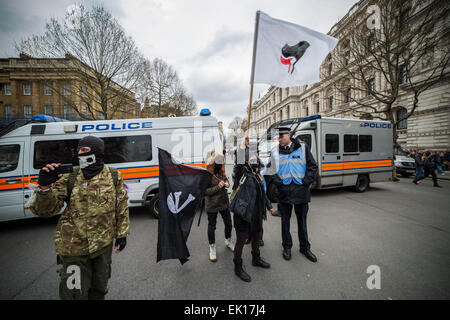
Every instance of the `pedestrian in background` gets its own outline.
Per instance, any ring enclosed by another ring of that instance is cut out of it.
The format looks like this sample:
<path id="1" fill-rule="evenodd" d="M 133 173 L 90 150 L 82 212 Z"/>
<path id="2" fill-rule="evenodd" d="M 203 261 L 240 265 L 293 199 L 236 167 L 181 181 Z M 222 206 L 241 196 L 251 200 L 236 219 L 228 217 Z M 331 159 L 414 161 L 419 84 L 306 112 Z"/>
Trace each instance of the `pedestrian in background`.
<path id="1" fill-rule="evenodd" d="M 443 175 L 443 164 L 444 156 L 443 152 L 436 152 L 435 157 L 435 161 L 436 167 L 438 174 Z"/>
<path id="2" fill-rule="evenodd" d="M 433 182 L 433 186 L 435 187 L 442 188 L 438 183 L 437 181 L 436 170 L 435 155 L 429 150 L 424 153 L 423 161 L 424 159 L 424 178 L 428 177 L 431 174 Z"/>
<path id="3" fill-rule="evenodd" d="M 415 161 L 415 166 L 416 166 L 415 170 L 415 174 L 414 178 L 412 182 L 417 185 L 418 184 L 420 184 L 422 179 L 423 179 L 424 173 L 424 157 L 423 150 L 418 149 L 414 157 Z"/>
<path id="4" fill-rule="evenodd" d="M 211 262 L 216 262 L 217 258 L 215 239 L 215 233 L 218 213 L 220 213 L 225 226 L 225 246 L 232 251 L 234 251 L 234 245 L 231 238 L 232 226 L 231 215 L 229 209 L 229 200 L 226 188 L 231 187 L 225 173 L 224 162 L 224 155 L 214 151 L 208 159 L 207 162 L 207 170 L 212 173 L 211 183 L 209 188 L 206 189 L 205 194 L 205 206 L 208 218 L 208 227 L 209 255 Z"/>

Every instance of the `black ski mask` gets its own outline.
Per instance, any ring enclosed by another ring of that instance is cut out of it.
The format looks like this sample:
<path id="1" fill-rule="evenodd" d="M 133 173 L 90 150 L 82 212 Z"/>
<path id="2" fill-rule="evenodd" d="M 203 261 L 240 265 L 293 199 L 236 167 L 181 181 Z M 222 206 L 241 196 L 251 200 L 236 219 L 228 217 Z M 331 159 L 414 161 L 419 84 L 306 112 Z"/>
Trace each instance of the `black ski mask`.
<path id="1" fill-rule="evenodd" d="M 104 164 L 103 160 L 104 152 L 104 142 L 99 138 L 92 136 L 87 136 L 80 140 L 78 146 L 78 150 L 82 147 L 90 147 L 92 151 L 84 153 L 78 155 L 80 165 L 83 175 L 86 179 L 90 179 L 100 173 L 103 169 Z"/>

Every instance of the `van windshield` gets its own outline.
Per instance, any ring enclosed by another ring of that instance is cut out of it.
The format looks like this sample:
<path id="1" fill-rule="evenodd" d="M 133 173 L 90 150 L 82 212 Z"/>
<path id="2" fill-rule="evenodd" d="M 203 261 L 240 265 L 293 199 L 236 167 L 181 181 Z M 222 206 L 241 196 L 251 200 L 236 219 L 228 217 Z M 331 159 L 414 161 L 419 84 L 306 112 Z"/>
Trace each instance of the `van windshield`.
<path id="1" fill-rule="evenodd" d="M 0 148 L 0 172 L 2 173 L 16 170 L 17 166 L 18 166 L 20 150 L 20 145 L 1 145 Z"/>

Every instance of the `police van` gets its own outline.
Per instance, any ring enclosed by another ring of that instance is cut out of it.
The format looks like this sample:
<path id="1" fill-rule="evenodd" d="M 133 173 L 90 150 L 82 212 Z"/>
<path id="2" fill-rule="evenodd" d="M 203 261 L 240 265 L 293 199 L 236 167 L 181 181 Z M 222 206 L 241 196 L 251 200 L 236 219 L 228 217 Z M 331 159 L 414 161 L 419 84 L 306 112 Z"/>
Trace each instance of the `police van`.
<path id="1" fill-rule="evenodd" d="M 318 174 L 311 188 L 322 189 L 353 186 L 356 192 L 364 192 L 368 188 L 370 183 L 389 181 L 392 175 L 393 157 L 393 132 L 391 123 L 386 121 L 334 118 L 323 117 L 316 115 L 310 117 L 297 119 L 289 122 L 293 138 L 305 142 L 309 147 L 318 167 Z M 268 182 L 268 196 L 271 201 L 276 202 L 276 187 Z M 266 150 L 260 155 L 265 155 L 266 161 L 271 152 Z M 267 146 L 271 144 L 266 142 L 272 140 L 269 134 L 265 144 L 259 144 Z"/>
<path id="2" fill-rule="evenodd" d="M 85 136 L 92 135 L 102 138 L 105 144 L 104 163 L 109 166 L 116 167 L 122 174 L 129 196 L 129 206 L 148 206 L 154 215 L 158 216 L 158 186 L 159 182 L 158 147 L 167 150 L 181 163 L 193 166 L 206 167 L 207 154 L 214 150 L 222 150 L 222 143 L 216 118 L 212 117 L 207 109 L 203 109 L 201 116 L 185 117 L 110 120 L 88 121 L 58 121 L 45 116 L 36 116 L 30 121 L 19 121 L 8 126 L 0 132 L 0 221 L 14 220 L 35 216 L 25 206 L 33 192 L 28 185 L 37 183 L 39 170 L 48 163 L 57 163 L 78 165 L 77 150 L 78 141 Z"/>

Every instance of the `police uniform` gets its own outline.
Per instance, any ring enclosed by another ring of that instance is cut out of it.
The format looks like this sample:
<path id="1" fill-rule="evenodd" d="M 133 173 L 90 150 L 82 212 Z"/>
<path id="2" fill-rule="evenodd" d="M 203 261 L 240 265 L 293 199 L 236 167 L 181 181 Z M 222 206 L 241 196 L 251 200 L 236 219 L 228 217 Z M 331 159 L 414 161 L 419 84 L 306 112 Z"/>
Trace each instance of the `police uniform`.
<path id="1" fill-rule="evenodd" d="M 51 217 L 58 213 L 66 202 L 67 206 L 59 219 L 54 237 L 55 245 L 58 261 L 62 266 L 60 272 L 60 284 L 59 293 L 61 299 L 103 299 L 107 291 L 107 283 L 111 273 L 111 259 L 113 240 L 127 237 L 130 232 L 129 210 L 127 203 L 128 195 L 121 174 L 117 171 L 117 181 L 114 181 L 111 170 L 104 164 L 102 169 L 97 175 L 87 180 L 80 169 L 76 175 L 71 194 L 68 195 L 69 174 L 64 174 L 55 184 L 51 190 L 36 193 L 36 197 L 30 208 L 33 213 L 41 217 Z M 66 282 L 73 272 L 67 268 L 74 265 L 79 267 L 81 279 L 81 289 L 69 288 Z"/>
<path id="2" fill-rule="evenodd" d="M 272 179 L 278 190 L 278 208 L 281 214 L 283 255 L 286 259 L 290 259 L 290 250 L 293 246 L 292 239 L 290 232 L 290 220 L 293 206 L 297 217 L 298 231 L 300 246 L 300 251 L 310 253 L 310 245 L 308 238 L 306 218 L 309 207 L 310 197 L 310 192 L 309 187 L 314 180 L 317 172 L 317 165 L 306 143 L 295 140 L 291 140 L 290 144 L 286 146 L 279 145 L 272 153 L 271 163 L 277 162 L 276 174 Z M 289 129 L 279 128 L 280 134 L 289 133 Z"/>

